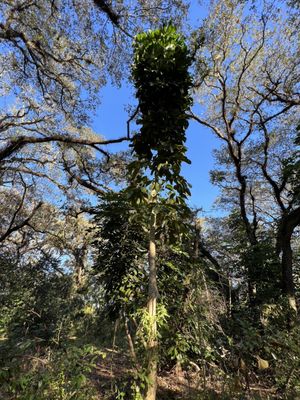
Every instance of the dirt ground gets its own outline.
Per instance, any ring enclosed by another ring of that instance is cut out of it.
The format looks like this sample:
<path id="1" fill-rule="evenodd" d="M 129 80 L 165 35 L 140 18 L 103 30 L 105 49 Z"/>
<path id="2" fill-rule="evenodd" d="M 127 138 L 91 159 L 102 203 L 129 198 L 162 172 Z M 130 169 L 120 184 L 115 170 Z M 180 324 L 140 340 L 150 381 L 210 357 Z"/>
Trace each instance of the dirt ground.
<path id="1" fill-rule="evenodd" d="M 196 366 L 192 366 L 185 371 L 174 368 L 169 371 L 160 372 L 158 379 L 158 389 L 157 400 L 164 400 L 234 400 L 259 399 L 264 400 L 285 398 L 274 393 L 270 388 L 260 387 L 254 384 L 250 386 L 250 390 L 245 390 L 242 380 L 242 377 L 233 381 L 225 387 L 224 380 L 216 379 L 212 382 L 207 378 L 203 379 L 203 372 Z M 94 376 L 95 384 L 99 392 L 99 400 L 116 400 L 116 387 L 122 388 L 126 393 L 126 387 L 129 388 L 132 381 L 132 377 L 135 372 L 131 364 L 127 354 L 111 349 L 106 349 L 106 357 L 98 361 Z M 124 400 L 128 400 L 125 395 Z"/>

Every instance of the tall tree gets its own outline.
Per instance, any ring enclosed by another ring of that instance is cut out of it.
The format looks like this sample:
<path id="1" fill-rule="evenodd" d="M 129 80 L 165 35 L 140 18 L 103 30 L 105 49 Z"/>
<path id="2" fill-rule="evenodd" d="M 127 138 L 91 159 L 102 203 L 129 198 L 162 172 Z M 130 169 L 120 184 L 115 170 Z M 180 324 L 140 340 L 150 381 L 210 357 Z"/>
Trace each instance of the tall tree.
<path id="1" fill-rule="evenodd" d="M 169 25 L 157 30 L 137 35 L 134 45 L 135 52 L 133 70 L 133 77 L 136 90 L 136 95 L 139 101 L 139 116 L 137 122 L 142 125 L 140 132 L 133 137 L 133 147 L 137 160 L 130 164 L 130 182 L 129 193 L 133 194 L 133 199 L 137 204 L 143 201 L 147 203 L 149 214 L 149 240 L 148 261 L 149 267 L 148 302 L 147 306 L 149 319 L 148 350 L 148 386 L 146 396 L 146 400 L 155 400 L 156 396 L 157 362 L 158 353 L 157 332 L 157 310 L 158 288 L 157 282 L 156 241 L 157 230 L 163 223 L 163 218 L 167 221 L 175 217 L 180 208 L 184 210 L 186 198 L 189 194 L 188 184 L 180 174 L 182 161 L 189 162 L 185 155 L 185 130 L 188 126 L 187 113 L 191 105 L 189 91 L 191 84 L 191 78 L 188 71 L 191 60 L 187 47 L 182 36 L 178 34 L 173 26 Z M 164 194 L 166 200 L 160 200 L 160 194 Z M 165 215 L 158 213 L 163 209 Z"/>
<path id="2" fill-rule="evenodd" d="M 133 36 L 144 26 L 151 26 L 159 19 L 171 15 L 179 22 L 187 12 L 184 2 L 176 1 L 135 2 L 123 1 L 119 2 L 85 0 L 81 1 L 43 1 L 1 1 L 0 10 L 0 64 L 1 78 L 0 93 L 1 97 L 0 128 L 1 141 L 0 150 L 0 180 L 1 190 L 16 197 L 15 208 L 10 207 L 11 212 L 10 221 L 17 221 L 13 214 L 18 214 L 18 225 L 28 226 L 28 215 L 38 210 L 34 207 L 26 207 L 26 203 L 31 203 L 29 192 L 35 191 L 36 205 L 51 197 L 43 195 L 46 186 L 50 186 L 49 192 L 55 193 L 57 187 L 61 190 L 60 195 L 73 184 L 66 197 L 75 199 L 73 187 L 79 185 L 98 195 L 106 191 L 106 187 L 100 183 L 99 174 L 103 176 L 108 166 L 101 168 L 99 161 L 103 155 L 103 165 L 108 158 L 108 153 L 102 146 L 128 140 L 126 133 L 109 141 L 90 129 L 91 120 L 99 103 L 99 91 L 109 79 L 118 84 L 129 76 L 129 67 L 132 57 L 131 44 Z M 12 227 L 8 224 L 9 229 L 2 232 L 8 237 Z M 19 206 L 21 202 L 24 206 L 22 210 Z M 24 219 L 20 219 L 23 211 Z M 18 226 L 14 223 L 13 230 Z"/>
<path id="3" fill-rule="evenodd" d="M 192 115 L 199 123 L 208 127 L 220 138 L 224 146 L 222 154 L 219 158 L 231 173 L 226 175 L 224 170 L 217 180 L 224 186 L 228 196 L 238 208 L 244 225 L 248 243 L 254 250 L 259 244 L 260 220 L 266 220 L 268 211 L 262 204 L 260 197 L 263 192 L 268 193 L 268 201 L 274 209 L 272 216 L 277 226 L 278 234 L 280 230 L 288 243 L 278 245 L 281 256 L 283 292 L 290 298 L 291 307 L 295 308 L 291 258 L 288 249 L 292 234 L 297 223 L 290 227 L 289 232 L 282 231 L 282 226 L 287 227 L 288 219 L 299 213 L 298 208 L 292 198 L 287 196 L 289 188 L 282 173 L 284 162 L 283 154 L 276 154 L 279 144 L 285 142 L 286 155 L 291 154 L 296 123 L 295 111 L 299 109 L 299 64 L 298 60 L 299 44 L 296 33 L 290 25 L 289 19 L 268 3 L 257 3 L 249 13 L 248 4 L 235 1 L 220 1 L 212 4 L 211 11 L 204 26 L 206 44 L 198 56 L 198 78 L 195 89 L 204 103 L 204 117 Z M 249 298 L 255 300 L 255 288 L 249 279 Z M 273 51 L 275 46 L 281 49 L 279 53 Z M 249 270 L 249 277 L 254 274 Z"/>

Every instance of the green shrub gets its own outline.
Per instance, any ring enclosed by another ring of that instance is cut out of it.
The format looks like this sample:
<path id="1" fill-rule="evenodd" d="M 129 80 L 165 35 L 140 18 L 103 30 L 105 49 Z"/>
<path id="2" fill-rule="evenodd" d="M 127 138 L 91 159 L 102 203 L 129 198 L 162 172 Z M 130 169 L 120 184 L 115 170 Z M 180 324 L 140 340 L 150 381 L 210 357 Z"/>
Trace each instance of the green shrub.
<path id="1" fill-rule="evenodd" d="M 86 345 L 81 348 L 73 346 L 58 350 L 43 349 L 40 355 L 35 352 L 28 352 L 19 357 L 15 356 L 1 371 L 0 378 L 0 382 L 4 399 L 11 399 L 12 397 L 16 400 L 69 400 L 73 399 L 80 400 L 92 400 L 97 398 L 92 373 L 96 365 L 96 360 L 100 357 L 104 357 L 104 353 L 100 352 L 94 346 Z"/>

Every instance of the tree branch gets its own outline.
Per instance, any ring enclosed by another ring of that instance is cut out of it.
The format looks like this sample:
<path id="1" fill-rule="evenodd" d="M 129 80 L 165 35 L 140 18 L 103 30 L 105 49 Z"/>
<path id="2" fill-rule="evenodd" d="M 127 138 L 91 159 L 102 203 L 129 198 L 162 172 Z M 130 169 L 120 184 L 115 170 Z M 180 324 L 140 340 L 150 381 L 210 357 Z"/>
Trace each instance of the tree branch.
<path id="1" fill-rule="evenodd" d="M 17 138 L 11 139 L 8 143 L 4 148 L 0 150 L 0 161 L 1 161 L 9 157 L 13 154 L 20 150 L 25 146 L 31 144 L 42 143 L 57 142 L 71 144 L 78 144 L 86 146 L 90 146 L 95 148 L 99 151 L 101 150 L 96 145 L 105 145 L 123 142 L 124 141 L 128 141 L 128 137 L 122 137 L 117 139 L 107 140 L 90 140 L 86 139 L 74 138 L 68 136 L 52 135 L 54 136 L 45 137 L 21 136 Z M 104 152 L 101 148 L 102 154 Z"/>

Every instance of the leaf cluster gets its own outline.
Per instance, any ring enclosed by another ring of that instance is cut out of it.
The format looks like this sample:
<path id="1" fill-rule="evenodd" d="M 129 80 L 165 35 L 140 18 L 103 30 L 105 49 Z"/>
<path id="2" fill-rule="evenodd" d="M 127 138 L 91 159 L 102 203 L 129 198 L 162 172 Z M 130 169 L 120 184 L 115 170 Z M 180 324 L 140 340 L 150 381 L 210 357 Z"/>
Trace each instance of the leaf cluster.
<path id="1" fill-rule="evenodd" d="M 96 238 L 94 242 L 95 248 L 95 255 L 94 272 L 97 279 L 103 285 L 107 307 L 107 312 L 113 319 L 119 316 L 120 312 L 129 311 L 132 304 L 139 303 L 139 299 L 142 295 L 142 288 L 145 277 L 144 266 L 146 262 L 146 236 L 139 218 L 132 219 L 134 211 L 128 200 L 122 191 L 121 192 L 109 194 L 103 198 L 96 211 L 95 220 L 97 228 Z"/>
<path id="2" fill-rule="evenodd" d="M 161 178 L 171 183 L 178 182 L 176 189 L 180 195 L 186 196 L 189 192 L 187 184 L 180 179 L 181 162 L 189 162 L 186 156 L 185 137 L 185 131 L 188 126 L 188 118 L 187 113 L 192 103 L 189 91 L 192 83 L 188 69 L 191 63 L 191 59 L 183 37 L 177 33 L 176 28 L 170 24 L 157 30 L 147 32 L 136 36 L 134 47 L 134 61 L 132 69 L 132 74 L 136 91 L 136 95 L 139 101 L 139 116 L 137 123 L 142 125 L 139 133 L 133 137 L 133 148 L 142 166 L 149 167 L 151 173 L 157 178 Z"/>

